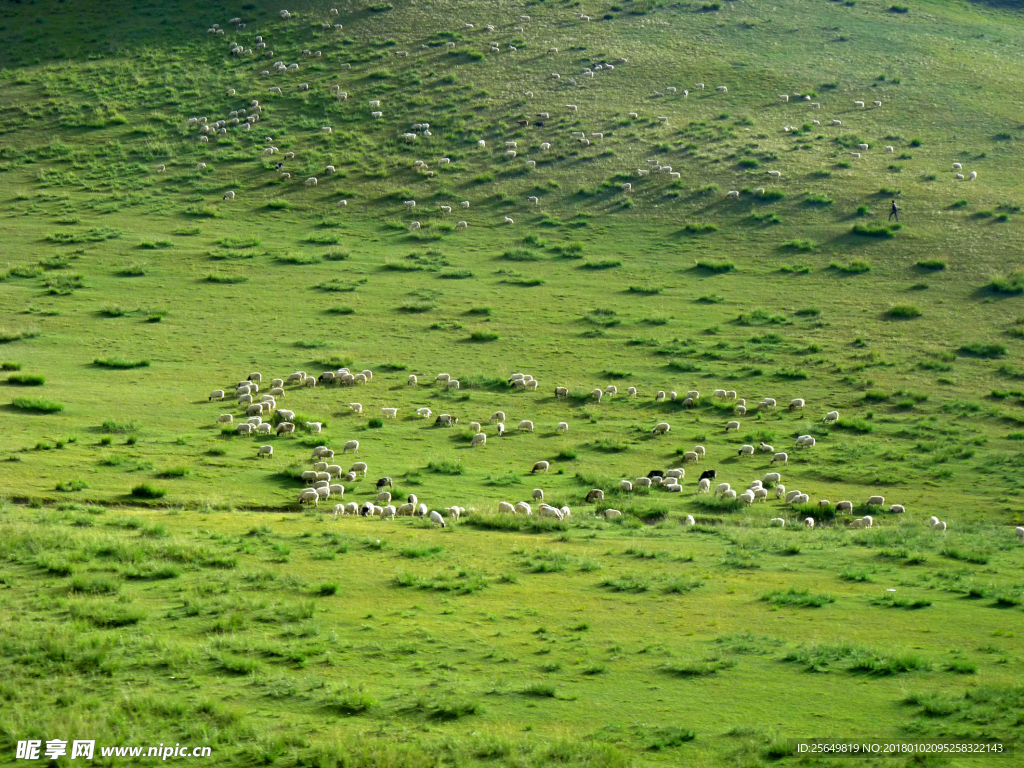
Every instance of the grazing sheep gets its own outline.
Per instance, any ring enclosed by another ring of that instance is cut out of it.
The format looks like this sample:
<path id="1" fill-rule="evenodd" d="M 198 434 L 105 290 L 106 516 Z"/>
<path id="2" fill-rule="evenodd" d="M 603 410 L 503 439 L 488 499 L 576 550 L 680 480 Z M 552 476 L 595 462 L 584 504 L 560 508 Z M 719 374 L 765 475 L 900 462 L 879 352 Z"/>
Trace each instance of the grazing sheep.
<path id="1" fill-rule="evenodd" d="M 710 488 L 710 481 L 707 477 L 699 481 L 696 492 L 699 494 L 708 492 Z"/>
<path id="2" fill-rule="evenodd" d="M 532 515 L 532 510 L 530 506 L 527 502 L 521 501 L 516 503 L 514 508 L 516 513 L 519 514 Z"/>
<path id="3" fill-rule="evenodd" d="M 727 192 L 726 198 L 730 199 L 739 199 L 740 194 L 739 191 L 733 190 Z"/>
<path id="4" fill-rule="evenodd" d="M 884 496 L 870 496 L 866 503 L 867 506 L 880 506 L 884 504 Z"/>
<path id="5" fill-rule="evenodd" d="M 857 100 L 859 101 L 854 101 L 855 108 L 856 107 L 862 108 L 866 106 L 864 101 Z"/>
<path id="6" fill-rule="evenodd" d="M 699 455 L 694 451 L 688 451 L 683 454 L 682 459 L 683 463 L 697 463 L 699 460 Z"/>
<path id="7" fill-rule="evenodd" d="M 775 453 L 770 463 L 772 466 L 777 461 L 781 461 L 784 465 L 788 465 L 788 454 L 783 452 Z"/>
<path id="8" fill-rule="evenodd" d="M 790 401 L 789 408 L 790 410 L 801 409 L 805 406 L 805 400 L 801 398 L 796 398 Z"/>
<path id="9" fill-rule="evenodd" d="M 661 422 L 656 425 L 652 430 L 653 434 L 667 434 L 670 430 L 670 424 L 666 422 Z"/>
<path id="10" fill-rule="evenodd" d="M 748 504 L 748 505 L 754 503 L 754 493 L 749 490 L 745 491 L 737 496 L 737 501 Z"/>
<path id="11" fill-rule="evenodd" d="M 429 511 L 429 518 L 433 527 L 438 525 L 443 528 L 446 528 L 446 523 L 442 515 L 435 510 Z"/>
<path id="12" fill-rule="evenodd" d="M 942 521 L 937 521 L 931 525 L 932 529 L 941 531 L 945 532 L 947 528 L 946 522 Z"/>
<path id="13" fill-rule="evenodd" d="M 539 471 L 548 472 L 549 466 L 549 461 L 537 461 L 533 466 L 531 473 L 535 473 Z"/>
<path id="14" fill-rule="evenodd" d="M 838 502 L 835 509 L 837 514 L 844 512 L 852 512 L 853 508 L 853 504 L 852 501 L 845 500 Z"/>
<path id="15" fill-rule="evenodd" d="M 803 435 L 798 438 L 796 442 L 796 447 L 800 448 L 813 447 L 817 444 L 815 438 L 809 435 Z"/>
<path id="16" fill-rule="evenodd" d="M 211 401 L 215 399 L 219 400 L 223 400 L 225 397 L 225 390 L 213 390 L 210 394 L 207 401 Z"/>
<path id="17" fill-rule="evenodd" d="M 567 422 L 559 422 L 556 426 L 556 433 L 561 434 L 567 433 L 569 429 L 569 426 Z"/>
<path id="18" fill-rule="evenodd" d="M 762 441 L 760 444 L 760 451 L 768 453 L 774 453 L 774 446 L 767 444 Z"/>
<path id="19" fill-rule="evenodd" d="M 738 456 L 749 455 L 753 455 L 754 451 L 754 446 L 750 445 L 742 445 L 738 452 Z"/>
<path id="20" fill-rule="evenodd" d="M 780 484 L 776 486 L 776 499 L 778 500 L 782 498 L 782 497 L 786 495 L 786 489 L 784 485 Z"/>
<path id="21" fill-rule="evenodd" d="M 718 496 L 719 494 L 723 494 L 729 491 L 731 487 L 729 483 L 721 483 L 716 486 L 713 496 Z M 706 477 L 701 479 L 707 479 Z"/>
<path id="22" fill-rule="evenodd" d="M 294 433 L 295 429 L 294 423 L 288 422 L 283 422 L 278 424 L 276 432 L 279 437 L 282 434 L 290 434 Z"/>
<path id="23" fill-rule="evenodd" d="M 830 411 L 823 417 L 822 422 L 828 424 L 833 424 L 839 421 L 839 411 Z"/>
<path id="24" fill-rule="evenodd" d="M 722 499 L 733 501 L 737 500 L 737 492 L 731 488 L 730 490 L 726 491 L 722 495 Z"/>
<path id="25" fill-rule="evenodd" d="M 345 443 L 343 447 L 343 454 L 347 453 L 351 450 L 355 454 L 358 450 L 359 446 L 359 442 L 356 440 L 350 440 Z M 364 471 L 365 474 L 365 468 Z"/>
<path id="26" fill-rule="evenodd" d="M 1019 526 L 1015 528 L 1016 536 L 1018 540 L 1024 542 L 1024 526 Z"/>
<path id="27" fill-rule="evenodd" d="M 776 472 L 768 473 L 763 477 L 762 483 L 766 483 L 770 482 L 777 483 L 781 482 L 781 474 Z"/>
<path id="28" fill-rule="evenodd" d="M 604 499 L 604 491 L 600 489 L 591 489 L 585 498 L 585 502 L 590 503 Z"/>
<path id="29" fill-rule="evenodd" d="M 834 126 L 842 126 L 842 122 L 840 120 L 834 119 L 830 123 Z"/>
<path id="30" fill-rule="evenodd" d="M 977 173 L 976 171 L 972 171 L 968 176 L 968 180 L 975 180 L 977 177 Z"/>
<path id="31" fill-rule="evenodd" d="M 785 527 L 785 520 L 782 518 L 773 518 L 769 521 L 769 525 L 776 525 L 781 527 Z"/>
<path id="32" fill-rule="evenodd" d="M 482 433 L 474 434 L 471 441 L 471 447 L 481 446 L 486 444 L 486 435 Z"/>
<path id="33" fill-rule="evenodd" d="M 890 514 L 901 514 L 905 513 L 905 507 L 902 505 L 891 505 L 888 510 Z"/>
<path id="34" fill-rule="evenodd" d="M 604 391 L 599 388 L 597 388 L 591 391 L 591 397 L 599 403 L 600 403 L 604 393 Z"/>
<path id="35" fill-rule="evenodd" d="M 264 456 L 268 458 L 273 458 L 273 447 L 269 445 L 265 445 L 258 448 L 257 453 L 257 458 Z"/>
<path id="36" fill-rule="evenodd" d="M 317 491 L 313 489 L 307 489 L 299 493 L 298 498 L 299 503 L 308 502 L 312 502 L 314 506 L 318 506 L 318 502 L 320 497 Z"/>
<path id="37" fill-rule="evenodd" d="M 725 426 L 725 431 L 727 432 L 733 430 L 739 431 L 741 425 L 739 421 L 729 421 Z"/>
<path id="38" fill-rule="evenodd" d="M 664 473 L 664 477 L 667 478 L 682 479 L 685 475 L 685 469 L 681 468 L 673 468 Z"/>

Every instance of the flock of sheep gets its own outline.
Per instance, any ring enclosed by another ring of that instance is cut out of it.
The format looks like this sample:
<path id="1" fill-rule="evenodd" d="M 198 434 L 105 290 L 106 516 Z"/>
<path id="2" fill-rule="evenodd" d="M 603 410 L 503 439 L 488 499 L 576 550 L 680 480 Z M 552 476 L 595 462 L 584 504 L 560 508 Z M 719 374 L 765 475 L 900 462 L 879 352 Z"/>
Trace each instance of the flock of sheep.
<path id="1" fill-rule="evenodd" d="M 358 386 L 368 384 L 374 376 L 370 369 L 355 373 L 344 367 L 314 377 L 300 371 L 272 380 L 268 393 L 258 394 L 263 375 L 255 372 L 237 384 L 233 394 L 246 419 L 235 428 L 240 435 L 267 434 L 275 431 L 271 421 L 263 421 L 265 415 L 277 420 L 276 435 L 295 434 L 294 412 L 277 407 L 277 400 L 285 397 L 287 384 L 300 391 L 318 385 Z M 305 487 L 298 495 L 299 504 L 344 498 L 345 488 L 341 481 L 354 482 L 368 471 L 366 462 L 356 462 L 347 472 L 338 464 L 331 463 L 336 452 L 324 445 L 314 448 L 311 468 L 300 475 Z M 787 490 L 780 473 L 772 470 L 740 492 L 724 481 L 712 487 L 718 471 L 710 468 L 700 475 L 694 492 L 748 505 L 768 501 L 769 489 L 774 489 L 776 501 L 797 508 L 811 503 L 810 495 L 799 490 Z M 333 509 L 335 515 L 357 514 L 388 519 L 405 515 L 427 517 L 437 524 L 446 524 L 442 513 L 429 509 L 412 494 L 399 506 L 392 504 L 391 493 L 381 488 L 393 486 L 390 477 L 379 479 L 376 497 L 360 506 L 357 502 L 337 503 Z M 669 493 L 682 493 L 687 464 L 698 465 L 708 457 L 706 447 L 699 445 L 681 454 L 681 467 L 652 471 L 645 477 L 621 480 L 615 490 L 622 496 L 656 489 Z M 738 449 L 738 457 L 771 456 L 768 466 L 788 464 L 789 455 L 762 441 L 757 448 L 746 443 Z M 556 507 L 544 503 L 544 489 L 536 488 L 531 495 L 531 501 L 540 503 L 538 513 L 561 520 L 572 515 L 570 507 Z M 531 374 L 515 373 L 506 379 L 511 391 L 537 391 L 540 383 Z M 606 489 L 594 488 L 586 494 L 585 502 L 598 504 L 598 513 L 610 519 L 622 515 L 620 510 L 602 507 Z M 500 513 L 533 515 L 530 501 L 500 501 L 496 509 Z M 734 409 L 746 413 L 746 402 L 732 390 L 713 390 L 713 399 L 731 402 Z M 487 437 L 480 422 L 469 423 L 472 448 L 485 446 Z M 494 411 L 486 423 L 494 426 L 497 437 L 506 434 L 505 411 Z M 432 382 L 448 390 L 458 390 L 461 384 L 448 373 L 438 373 Z M 588 396 L 596 403 L 619 393 L 617 385 L 593 389 Z M 434 426 L 452 427 L 458 423 L 459 417 L 444 413 L 436 416 Z M 875 522 L 867 514 L 848 523 L 851 528 L 871 528 Z M 797 450 L 816 446 L 815 437 L 804 434 L 795 439 Z M 844 499 L 835 505 L 835 514 L 853 513 L 855 503 Z M 687 391 L 682 406 L 694 406 L 702 396 L 698 390 Z M 655 402 L 676 401 L 678 394 L 659 390 L 654 396 Z M 778 405 L 775 398 L 765 397 L 758 403 L 757 410 L 772 410 Z M 549 472 L 550 462 L 543 460 L 532 463 L 531 474 Z M 868 497 L 866 506 L 882 509 L 886 500 L 880 494 Z M 672 426 L 667 422 L 658 422 L 651 431 L 656 435 L 668 435 Z M 257 447 L 257 457 L 273 458 L 274 450 L 272 444 Z M 342 454 L 358 452 L 360 442 L 351 439 L 343 444 Z M 520 419 L 517 432 L 534 432 L 534 420 Z M 821 421 L 826 424 L 838 423 L 840 416 L 836 410 L 826 412 Z M 789 400 L 789 411 L 802 410 L 807 403 L 802 397 Z M 567 386 L 554 387 L 555 400 L 568 398 L 571 392 Z M 457 520 L 466 508 L 450 505 L 444 513 Z M 399 407 L 381 407 L 383 418 L 398 418 Z M 320 433 L 324 426 L 319 422 L 303 422 L 308 433 Z M 428 420 L 433 414 L 429 407 L 416 408 L 415 417 Z M 226 390 L 213 390 L 207 399 L 221 401 L 227 397 Z M 218 417 L 217 424 L 233 424 L 234 415 L 226 412 Z M 946 523 L 933 517 L 929 522 L 933 529 L 946 531 Z M 887 510 L 889 514 L 904 514 L 905 506 L 893 503 Z M 569 432 L 569 422 L 561 421 L 555 427 L 556 435 Z M 420 386 L 420 375 L 407 374 L 406 385 Z M 639 397 L 638 388 L 631 386 L 624 391 L 628 400 Z M 724 431 L 740 430 L 741 423 L 729 420 Z M 351 412 L 363 413 L 362 403 L 348 403 Z M 773 517 L 768 524 L 785 525 L 785 518 Z M 822 498 L 817 504 L 822 508 L 831 508 L 831 502 Z M 808 528 L 815 525 L 813 516 L 801 520 Z M 1017 537 L 1024 537 L 1024 529 L 1017 528 Z"/>
<path id="2" fill-rule="evenodd" d="M 261 119 L 262 107 L 256 98 L 247 105 L 227 112 L 227 116 L 211 122 L 205 117 L 189 117 L 188 126 L 199 131 L 198 141 L 206 143 L 211 137 L 224 136 L 232 127 L 245 132 L 252 130 Z M 581 69 L 578 75 L 564 77 L 560 72 L 550 72 L 550 79 L 568 87 L 578 86 L 577 77 L 592 82 L 609 76 L 619 66 L 628 64 L 627 58 L 619 57 L 613 61 L 604 60 Z M 261 35 L 257 35 L 250 49 L 233 40 L 227 46 L 229 56 L 275 58 L 275 53 Z M 433 137 L 429 123 L 417 122 L 399 132 L 401 141 L 412 144 Z M 681 173 L 655 159 L 648 159 L 648 167 L 635 169 L 640 179 L 663 173 L 670 179 L 680 179 Z M 565 139 L 580 147 L 587 147 L 604 139 L 608 130 L 574 131 Z M 537 167 L 537 160 L 524 158 L 518 140 L 504 140 L 502 157 L 509 161 L 520 158 L 530 170 Z M 259 70 L 259 76 L 265 78 L 278 74 L 294 74 L 302 71 L 299 62 L 286 63 L 284 59 L 278 59 L 267 69 Z M 811 94 L 780 94 L 782 104 L 803 105 L 813 110 L 822 110 L 822 103 L 813 101 Z M 687 99 L 691 91 L 671 86 L 653 92 L 653 97 Z M 383 119 L 383 100 L 376 96 L 367 100 L 370 119 Z M 332 8 L 321 24 L 323 30 L 341 32 L 343 25 L 332 21 L 340 12 Z M 331 97 L 339 101 L 347 101 L 350 95 L 339 83 L 325 86 Z M 416 160 L 411 166 L 417 173 L 429 178 L 435 175 L 425 160 Z M 271 157 L 279 152 L 272 136 L 266 136 L 262 156 Z M 550 106 L 546 111 L 537 111 L 533 126 L 543 127 L 552 114 Z M 531 19 L 529 15 L 521 15 L 515 32 L 524 34 Z M 870 144 L 862 143 L 849 155 L 859 160 L 870 148 Z M 318 59 L 325 54 L 320 50 L 302 50 L 300 57 Z M 274 85 L 267 88 L 268 96 L 284 96 L 283 86 Z M 765 172 L 770 181 L 780 181 L 783 175 L 782 171 L 773 169 Z M 225 35 L 225 29 L 214 23 L 207 31 L 217 37 Z M 553 147 L 553 139 L 538 143 L 540 153 L 547 153 Z M 291 11 L 281 10 L 278 15 L 284 22 L 298 18 Z M 311 83 L 301 82 L 294 85 L 296 92 L 310 92 Z M 579 115 L 579 105 L 570 103 L 563 106 L 568 114 Z M 503 46 L 493 39 L 488 46 L 491 53 L 502 52 Z M 228 22 L 239 30 L 245 29 L 245 23 L 238 17 Z M 448 166 L 453 161 L 448 156 L 436 159 L 437 166 Z M 727 96 L 729 92 L 727 85 L 718 85 L 713 92 Z M 621 191 L 626 194 L 633 192 L 633 182 L 621 184 Z M 304 183 L 308 186 L 318 186 L 318 176 L 309 176 Z M 494 24 L 478 25 L 481 31 L 496 33 Z M 844 127 L 841 119 L 829 119 L 825 124 L 835 127 Z M 728 190 L 727 199 L 740 199 L 740 190 Z M 326 164 L 323 173 L 330 175 L 337 171 L 336 165 Z M 442 205 L 437 209 L 442 215 L 451 214 L 452 206 Z M 869 109 L 865 101 L 857 100 L 852 103 L 856 109 Z M 590 20 L 586 14 L 576 12 L 575 19 L 584 23 Z M 705 92 L 705 83 L 699 82 L 692 86 L 695 92 Z M 479 139 L 474 142 L 479 149 L 486 150 L 487 140 Z M 422 228 L 419 220 L 409 223 L 410 232 Z M 668 123 L 670 117 L 657 114 L 654 119 L 663 124 Z M 320 127 L 320 134 L 330 134 L 333 129 L 329 124 Z M 506 225 L 515 224 L 512 217 L 504 215 L 500 222 Z M 784 125 L 781 131 L 790 133 L 798 130 L 794 125 Z M 469 226 L 466 220 L 457 221 L 456 229 L 463 230 Z M 536 206 L 540 201 L 537 196 L 528 196 L 527 203 Z M 467 32 L 478 29 L 477 25 L 467 22 L 463 25 Z M 399 50 L 393 54 L 401 58 L 409 57 L 409 51 Z M 548 47 L 547 53 L 554 56 L 560 53 L 558 47 Z M 531 119 L 518 120 L 519 127 L 531 126 Z M 229 190 L 222 196 L 227 200 L 235 198 L 235 191 Z M 521 95 L 533 100 L 534 92 L 525 89 Z M 641 118 L 640 111 L 631 111 L 629 117 L 635 120 Z M 282 154 L 285 159 L 296 158 L 295 151 Z M 284 181 L 291 178 L 290 171 L 280 171 Z M 953 163 L 953 171 L 963 171 L 961 163 Z M 966 178 L 975 181 L 978 172 L 971 171 Z M 882 100 L 873 100 L 875 109 L 883 107 Z M 822 119 L 811 119 L 813 125 L 822 126 Z M 507 51 L 514 53 L 517 47 L 507 43 Z M 198 163 L 197 170 L 207 170 L 206 163 Z M 235 89 L 227 89 L 226 96 L 235 96 Z M 895 147 L 886 145 L 887 153 L 895 153 Z M 347 206 L 348 200 L 338 200 L 339 207 Z M 404 201 L 410 211 L 416 202 Z M 341 69 L 351 69 L 351 64 L 341 63 Z M 444 46 L 452 49 L 456 43 L 449 41 Z M 463 201 L 460 206 L 468 209 L 470 201 Z M 965 180 L 963 173 L 956 173 L 956 179 Z M 755 194 L 764 194 L 764 188 L 758 188 Z M 429 45 L 421 43 L 421 49 L 430 49 Z M 160 165 L 156 170 L 163 171 L 166 166 Z"/>

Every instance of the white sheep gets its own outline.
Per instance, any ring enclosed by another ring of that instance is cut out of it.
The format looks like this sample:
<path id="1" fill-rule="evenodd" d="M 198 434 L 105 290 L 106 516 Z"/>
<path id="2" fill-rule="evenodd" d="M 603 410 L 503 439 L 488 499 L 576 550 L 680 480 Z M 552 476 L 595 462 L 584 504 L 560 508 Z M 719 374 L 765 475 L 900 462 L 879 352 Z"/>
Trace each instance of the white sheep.
<path id="1" fill-rule="evenodd" d="M 741 426 L 740 421 L 729 421 L 725 426 L 725 431 L 727 432 L 731 430 L 739 431 Z"/>
<path id="2" fill-rule="evenodd" d="M 503 222 L 503 223 L 507 225 L 511 225 L 515 223 L 514 222 L 513 219 L 507 216 L 505 216 Z"/>
<path id="3" fill-rule="evenodd" d="M 968 176 L 968 180 L 975 180 L 977 177 L 977 173 L 976 171 L 972 171 Z"/>
<path id="4" fill-rule="evenodd" d="M 1015 528 L 1016 536 L 1018 540 L 1024 542 L 1024 526 L 1019 526 Z"/>
<path id="5" fill-rule="evenodd" d="M 382 407 L 381 410 L 384 418 L 396 418 L 398 409 L 394 408 Z"/>
<path id="6" fill-rule="evenodd" d="M 671 427 L 669 423 L 665 422 L 660 423 L 656 424 L 652 431 L 654 435 L 661 434 L 665 434 L 669 432 Z"/>
<path id="7" fill-rule="evenodd" d="M 600 403 L 602 398 L 604 394 L 603 390 L 599 388 L 595 388 L 591 393 L 591 397 L 598 403 Z"/>
<path id="8" fill-rule="evenodd" d="M 955 170 L 962 170 L 962 164 L 958 162 L 954 162 L 951 167 Z"/>
<path id="9" fill-rule="evenodd" d="M 772 459 L 770 463 L 772 465 L 778 461 L 782 462 L 784 465 L 788 465 L 788 455 L 784 452 L 779 452 L 774 454 Z"/>
<path id="10" fill-rule="evenodd" d="M 852 501 L 844 500 L 837 503 L 835 510 L 837 514 L 844 512 L 853 512 L 853 505 Z"/>
<path id="11" fill-rule="evenodd" d="M 727 192 L 726 198 L 730 199 L 739 199 L 740 193 L 736 190 L 731 190 Z"/>
<path id="12" fill-rule="evenodd" d="M 822 420 L 823 423 L 829 424 L 833 424 L 839 421 L 839 411 L 831 411 L 826 413 Z"/>
<path id="13" fill-rule="evenodd" d="M 534 426 L 533 421 L 529 420 L 521 420 L 518 426 L 518 431 L 528 431 L 532 433 L 534 430 Z"/>
<path id="14" fill-rule="evenodd" d="M 884 496 L 870 496 L 866 503 L 867 506 L 882 506 L 884 503 Z"/>
<path id="15" fill-rule="evenodd" d="M 942 521 L 937 521 L 931 525 L 932 529 L 941 531 L 945 532 L 947 528 L 946 522 Z"/>
<path id="16" fill-rule="evenodd" d="M 769 525 L 776 525 L 780 527 L 785 527 L 785 520 L 782 518 L 773 518 L 769 521 Z"/>
<path id="17" fill-rule="evenodd" d="M 709 492 L 710 487 L 710 479 L 704 478 L 699 481 L 697 489 L 697 494 Z"/>
<path id="18" fill-rule="evenodd" d="M 356 440 L 350 440 L 345 443 L 343 447 L 343 454 L 347 453 L 351 450 L 355 454 L 358 450 L 359 446 L 359 442 Z"/>
<path id="19" fill-rule="evenodd" d="M 801 398 L 796 398 L 790 401 L 789 408 L 790 410 L 801 409 L 805 406 L 805 400 Z"/>
<path id="20" fill-rule="evenodd" d="M 713 495 L 718 496 L 719 494 L 723 494 L 729 491 L 731 487 L 729 483 L 719 483 L 716 487 Z"/>
<path id="21" fill-rule="evenodd" d="M 622 480 L 619 484 L 619 490 L 627 493 L 632 492 L 633 486 L 631 482 L 627 480 Z"/>
<path id="22" fill-rule="evenodd" d="M 731 490 L 726 491 L 722 494 L 722 498 L 726 500 L 733 501 L 737 500 L 737 492 L 733 489 L 729 489 Z"/>
<path id="23" fill-rule="evenodd" d="M 549 466 L 549 461 L 537 461 L 534 465 L 530 473 L 535 473 L 539 471 L 548 472 Z"/>
<path id="24" fill-rule="evenodd" d="M 739 456 L 749 455 L 753 455 L 754 451 L 754 446 L 750 445 L 742 445 L 738 452 Z"/>
<path id="25" fill-rule="evenodd" d="M 559 422 L 556 426 L 556 433 L 560 434 L 564 434 L 568 432 L 569 428 L 568 422 Z"/>
<path id="26" fill-rule="evenodd" d="M 431 522 L 432 527 L 438 525 L 443 528 L 446 528 L 446 523 L 442 515 L 435 510 L 431 510 L 429 514 L 429 518 Z"/>

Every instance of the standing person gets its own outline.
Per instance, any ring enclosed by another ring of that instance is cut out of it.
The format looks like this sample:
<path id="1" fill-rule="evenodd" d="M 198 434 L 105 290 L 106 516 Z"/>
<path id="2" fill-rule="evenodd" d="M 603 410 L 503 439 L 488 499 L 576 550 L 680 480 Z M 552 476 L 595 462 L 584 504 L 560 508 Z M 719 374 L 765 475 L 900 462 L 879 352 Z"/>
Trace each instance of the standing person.
<path id="1" fill-rule="evenodd" d="M 893 198 L 891 206 L 891 210 L 889 220 L 890 222 L 895 216 L 897 223 L 899 222 L 898 213 L 899 209 L 897 205 L 895 200 Z"/>

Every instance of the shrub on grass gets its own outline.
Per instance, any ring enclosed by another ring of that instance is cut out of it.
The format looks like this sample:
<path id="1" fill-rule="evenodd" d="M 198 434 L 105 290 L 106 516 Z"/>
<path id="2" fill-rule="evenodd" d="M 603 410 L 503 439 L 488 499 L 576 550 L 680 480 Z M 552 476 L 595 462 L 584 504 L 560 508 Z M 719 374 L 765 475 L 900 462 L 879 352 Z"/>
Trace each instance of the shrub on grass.
<path id="1" fill-rule="evenodd" d="M 871 271 L 871 265 L 865 261 L 859 260 L 855 260 L 846 264 L 832 263 L 829 268 L 846 275 L 858 275 Z"/>
<path id="2" fill-rule="evenodd" d="M 220 273 L 208 273 L 202 280 L 205 282 L 216 284 L 239 284 L 247 282 L 249 278 L 242 275 L 227 275 Z"/>
<path id="3" fill-rule="evenodd" d="M 702 272 L 713 274 L 724 274 L 732 271 L 736 269 L 736 265 L 732 262 L 719 262 L 707 260 L 699 260 L 695 262 L 695 270 Z"/>
<path id="4" fill-rule="evenodd" d="M 94 359 L 93 364 L 101 368 L 114 369 L 131 369 L 149 367 L 151 362 L 147 359 L 139 360 L 130 360 L 119 357 L 101 358 Z"/>
<path id="5" fill-rule="evenodd" d="M 1001 344 L 971 343 L 960 347 L 959 351 L 959 355 L 988 359 L 1004 357 L 1007 353 L 1007 348 Z"/>
<path id="6" fill-rule="evenodd" d="M 992 293 L 1007 295 L 1019 295 L 1024 293 L 1024 271 L 1016 271 L 1006 276 L 993 278 L 986 287 Z"/>
<path id="7" fill-rule="evenodd" d="M 851 230 L 852 234 L 867 237 L 886 239 L 894 237 L 894 233 L 893 229 L 886 225 L 855 224 Z"/>
<path id="8" fill-rule="evenodd" d="M 915 266 L 921 269 L 932 271 L 940 271 L 945 269 L 947 265 L 945 261 L 937 259 L 930 259 L 928 260 L 920 260 L 916 262 Z"/>
<path id="9" fill-rule="evenodd" d="M 34 398 L 22 396 L 14 399 L 11 405 L 15 408 L 22 411 L 34 413 L 56 413 L 64 410 L 64 405 L 58 402 L 39 398 Z"/>
<path id="10" fill-rule="evenodd" d="M 45 384 L 45 379 L 42 375 L 26 374 L 12 374 L 6 380 L 8 384 L 18 386 L 41 386 Z"/>
<path id="11" fill-rule="evenodd" d="M 166 490 L 147 484 L 141 484 L 132 488 L 131 495 L 136 498 L 145 499 L 156 499 L 163 498 L 166 494 Z"/>
<path id="12" fill-rule="evenodd" d="M 794 239 L 783 243 L 781 247 L 788 250 L 807 251 L 813 251 L 817 244 L 812 240 L 806 240 Z"/>
<path id="13" fill-rule="evenodd" d="M 470 340 L 474 342 L 487 342 L 499 340 L 500 336 L 498 333 L 479 331 L 471 332 Z"/>
<path id="14" fill-rule="evenodd" d="M 887 319 L 902 320 L 913 319 L 921 316 L 922 312 L 919 308 L 913 305 L 894 305 L 886 311 L 885 316 Z"/>

